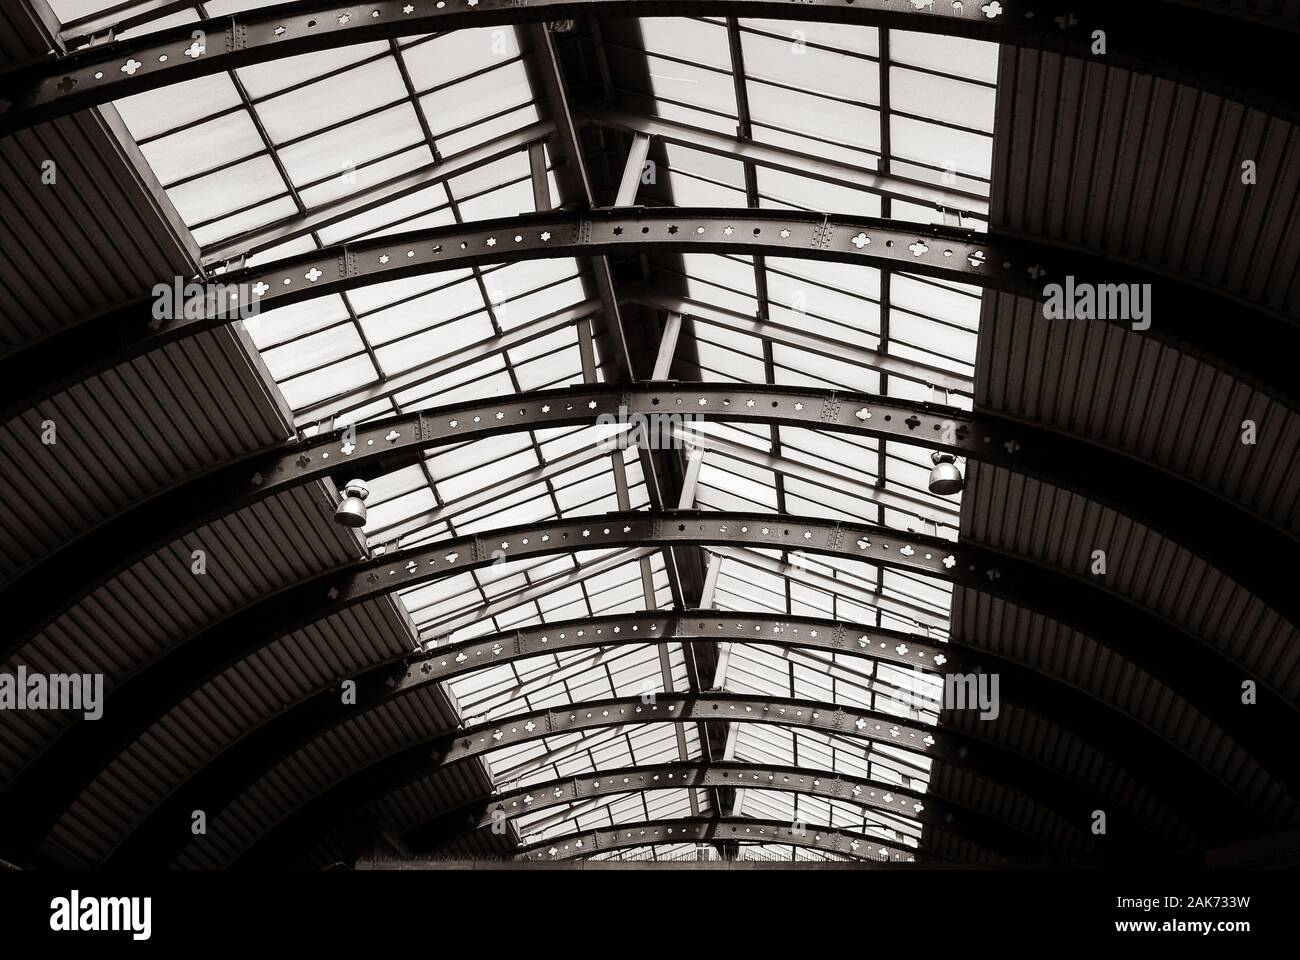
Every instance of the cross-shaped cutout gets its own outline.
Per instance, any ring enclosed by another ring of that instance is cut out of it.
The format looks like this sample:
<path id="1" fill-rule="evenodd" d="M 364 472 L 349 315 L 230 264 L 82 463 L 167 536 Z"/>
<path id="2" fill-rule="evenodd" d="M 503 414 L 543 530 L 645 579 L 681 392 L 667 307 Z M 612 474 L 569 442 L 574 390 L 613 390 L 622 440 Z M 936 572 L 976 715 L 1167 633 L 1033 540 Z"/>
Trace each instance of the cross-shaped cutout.
<path id="1" fill-rule="evenodd" d="M 140 62 L 131 57 L 121 68 L 121 72 L 125 73 L 129 76 L 132 76 L 144 65 Z"/>
<path id="2" fill-rule="evenodd" d="M 918 257 L 922 256 L 929 251 L 929 247 L 922 240 L 918 240 L 910 244 L 908 249 L 911 251 L 914 256 Z"/>
<path id="3" fill-rule="evenodd" d="M 196 59 L 207 51 L 205 45 L 196 39 L 192 43 L 184 52 L 184 55 L 192 59 Z"/>

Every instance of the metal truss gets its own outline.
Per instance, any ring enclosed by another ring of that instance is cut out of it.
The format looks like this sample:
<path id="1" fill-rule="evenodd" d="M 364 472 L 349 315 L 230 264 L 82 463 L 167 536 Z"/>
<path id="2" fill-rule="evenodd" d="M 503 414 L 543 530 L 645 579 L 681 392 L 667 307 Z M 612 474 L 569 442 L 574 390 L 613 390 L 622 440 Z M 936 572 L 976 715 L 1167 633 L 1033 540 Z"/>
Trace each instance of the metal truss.
<path id="1" fill-rule="evenodd" d="M 556 861 L 591 856 L 600 852 L 640 846 L 685 843 L 754 843 L 791 845 L 839 854 L 869 863 L 916 863 L 943 862 L 944 858 L 863 833 L 818 825 L 797 825 L 775 821 L 736 817 L 726 817 L 647 821 L 579 832 L 523 847 L 513 856 L 520 860 Z"/>
<path id="2" fill-rule="evenodd" d="M 666 789 L 735 788 L 787 792 L 839 801 L 859 806 L 868 814 L 883 814 L 886 822 L 891 818 L 908 818 L 935 832 L 951 832 L 958 817 L 971 818 L 971 812 L 934 796 L 872 780 L 842 775 L 829 770 L 733 762 L 662 764 L 598 770 L 480 797 L 403 832 L 403 845 L 418 855 L 436 855 L 441 847 L 465 835 L 519 817 L 597 797 Z M 987 840 L 984 831 L 993 833 L 995 846 L 980 844 L 999 856 L 1027 857 L 1043 852 L 1040 844 L 980 814 L 974 815 L 982 821 L 981 840 Z M 920 850 L 928 847 L 922 836 Z"/>
<path id="3" fill-rule="evenodd" d="M 666 513 L 631 512 L 534 523 L 399 551 L 309 578 L 245 608 L 184 641 L 118 685 L 109 695 L 102 720 L 72 727 L 47 748 L 10 787 L 7 806 L 27 810 L 33 824 L 66 808 L 101 769 L 185 696 L 232 665 L 287 634 L 367 600 L 499 562 L 585 550 L 616 547 L 715 544 L 808 551 L 905 570 L 983 591 L 1076 628 L 1160 679 L 1218 725 L 1294 793 L 1296 757 L 1274 734 L 1294 722 L 1294 704 L 1261 685 L 1258 703 L 1244 708 L 1239 699 L 1240 669 L 1227 669 L 1219 654 L 1163 620 L 1094 585 L 1031 562 L 972 545 L 870 525 L 770 514 L 683 511 Z"/>
<path id="4" fill-rule="evenodd" d="M 236 460 L 176 486 L 109 519 L 0 589 L 0 603 L 8 613 L 9 638 L 0 657 L 7 660 L 62 611 L 142 558 L 211 521 L 308 482 L 330 478 L 340 486 L 355 477 L 366 480 L 420 461 L 424 452 L 435 447 L 510 432 L 621 421 L 682 431 L 688 418 L 794 426 L 908 442 L 984 461 L 1079 493 L 1138 520 L 1225 571 L 1292 622 L 1300 622 L 1300 598 L 1292 588 L 1288 568 L 1279 558 L 1295 556 L 1296 542 L 1270 524 L 1193 485 L 1135 459 L 1041 427 L 937 405 L 819 389 L 720 384 L 649 383 L 612 387 L 577 387 L 453 405 L 341 429 Z M 1256 547 L 1243 551 L 1239 546 L 1246 537 Z"/>
<path id="5" fill-rule="evenodd" d="M 174 647 L 111 691 L 103 720 L 71 728 L 40 755 L 8 791 L 58 815 L 105 765 L 191 691 L 250 654 L 289 633 L 369 599 L 499 562 L 589 549 L 676 544 L 727 544 L 824 553 L 906 570 L 987 592 L 1075 627 L 1162 680 L 1221 727 L 1290 787 L 1294 777 L 1295 756 L 1278 742 L 1275 732 L 1294 722 L 1294 704 L 1261 685 L 1259 703 L 1244 708 L 1239 699 L 1239 670 L 1227 670 L 1218 651 L 1197 643 L 1172 625 L 1093 585 L 1033 563 L 976 546 L 874 526 L 768 514 L 692 512 L 624 513 L 536 523 L 399 551 L 310 578 L 251 605 Z"/>
<path id="6" fill-rule="evenodd" d="M 1300 408 L 1290 358 L 1300 353 L 1300 327 L 1262 309 L 1168 276 L 1056 244 L 945 226 L 797 211 L 697 208 L 633 208 L 580 211 L 553 211 L 365 239 L 211 277 L 181 303 L 155 311 L 159 299 L 151 293 L 98 317 L 69 326 L 0 360 L 0 407 L 6 420 L 82 380 L 171 343 L 260 312 L 375 283 L 479 265 L 558 257 L 596 257 L 658 250 L 687 253 L 728 253 L 828 260 L 903 271 L 1004 291 L 1045 303 L 1053 284 L 1111 289 L 1124 284 L 1149 284 L 1156 314 L 1146 334 L 1178 350 L 1201 358 L 1293 407 Z M 1111 317 L 1112 322 L 1128 330 L 1130 321 Z"/>
<path id="7" fill-rule="evenodd" d="M 648 704 L 639 697 L 585 702 L 510 716 L 458 731 L 451 731 L 424 738 L 347 776 L 321 792 L 261 836 L 237 858 L 240 863 L 272 862 L 298 843 L 338 823 L 339 818 L 372 800 L 432 774 L 436 767 L 478 757 L 506 747 L 573 732 L 630 724 L 691 722 L 722 718 L 731 722 L 773 724 L 835 734 L 894 749 L 903 748 L 924 757 L 980 771 L 997 770 L 989 778 L 1016 785 L 1024 778 L 1053 784 L 1049 809 L 1082 828 L 1087 813 L 1080 793 L 1004 746 L 977 733 L 932 727 L 891 714 L 828 703 L 708 692 L 699 694 L 659 694 Z M 197 842 L 185 829 L 182 835 L 188 841 Z"/>
<path id="8" fill-rule="evenodd" d="M 374 666 L 352 678 L 356 685 L 355 706 L 344 706 L 333 684 L 290 706 L 247 734 L 193 774 L 131 831 L 110 857 L 110 864 L 166 866 L 174 860 L 188 836 L 183 827 L 193 809 L 221 810 L 301 746 L 338 725 L 416 691 L 479 670 L 547 654 L 650 643 L 754 643 L 859 657 L 934 674 L 998 673 L 1015 703 L 1041 715 L 1064 714 L 1080 725 L 1077 735 L 1098 745 L 1104 753 L 1138 777 L 1159 768 L 1166 783 L 1176 785 L 1178 804 L 1192 811 L 1200 827 L 1211 830 L 1224 825 L 1223 811 L 1234 805 L 1204 772 L 1187 776 L 1188 760 L 1142 725 L 1052 677 L 980 648 L 862 624 L 774 614 L 702 611 L 622 615 L 538 625 L 440 647 L 427 654 Z M 1015 785 L 1033 797 L 1042 780 L 1020 777 Z M 1141 843 L 1141 829 L 1127 833 L 1119 823 L 1119 843 Z"/>
<path id="9" fill-rule="evenodd" d="M 735 16 L 840 22 L 958 36 L 1054 52 L 1174 79 L 1289 119 L 1297 117 L 1297 104 L 1283 92 L 1289 88 L 1290 35 L 1263 23 L 1155 0 L 1094 0 L 1083 7 L 1060 0 L 972 0 L 962 3 L 879 0 L 421 0 L 370 0 L 359 4 L 302 0 L 160 30 L 125 41 L 114 41 L 114 24 L 101 24 L 85 48 L 13 70 L 0 111 L 0 136 L 78 110 L 181 81 L 290 56 L 395 37 L 525 22 L 537 23 L 592 16 Z M 1094 53 L 1096 30 L 1106 32 L 1105 54 Z"/>

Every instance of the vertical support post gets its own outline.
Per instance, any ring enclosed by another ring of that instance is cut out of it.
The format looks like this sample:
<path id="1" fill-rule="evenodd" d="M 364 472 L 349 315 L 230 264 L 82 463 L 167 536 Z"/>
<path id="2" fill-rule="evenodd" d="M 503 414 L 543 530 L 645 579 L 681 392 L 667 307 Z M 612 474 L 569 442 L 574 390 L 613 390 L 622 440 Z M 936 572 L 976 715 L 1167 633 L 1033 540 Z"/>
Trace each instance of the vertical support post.
<path id="1" fill-rule="evenodd" d="M 617 194 L 616 206 L 621 207 L 634 206 L 641 182 L 651 142 L 650 135 L 635 132 Z"/>
<path id="2" fill-rule="evenodd" d="M 534 204 L 536 212 L 544 212 L 552 209 L 552 204 L 546 160 L 545 143 L 537 142 L 529 146 L 528 151 L 531 180 L 534 198 Z"/>
<path id="3" fill-rule="evenodd" d="M 674 358 L 682 324 L 682 314 L 675 312 L 669 312 L 665 324 L 651 380 L 656 381 L 661 381 L 669 379 L 672 363 Z"/>

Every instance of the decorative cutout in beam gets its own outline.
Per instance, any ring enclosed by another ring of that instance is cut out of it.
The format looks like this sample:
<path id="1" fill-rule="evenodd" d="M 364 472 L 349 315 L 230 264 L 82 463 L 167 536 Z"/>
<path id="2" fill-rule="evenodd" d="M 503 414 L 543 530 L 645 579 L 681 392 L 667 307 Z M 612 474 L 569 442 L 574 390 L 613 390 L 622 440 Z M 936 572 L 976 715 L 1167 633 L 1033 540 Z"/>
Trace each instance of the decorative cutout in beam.
<path id="1" fill-rule="evenodd" d="M 680 429 L 687 415 L 711 421 L 788 425 L 907 442 L 987 462 L 1077 492 L 1148 525 L 1223 570 L 1293 622 L 1300 622 L 1300 596 L 1293 588 L 1288 567 L 1277 559 L 1296 554 L 1296 542 L 1268 523 L 1195 486 L 1132 458 L 1050 430 L 983 414 L 867 394 L 750 385 L 661 383 L 612 388 L 577 387 L 460 404 L 376 421 L 249 456 L 182 483 L 115 516 L 0 589 L 9 632 L 0 659 L 8 659 L 58 614 L 135 562 L 211 521 L 310 481 L 331 478 L 340 486 L 355 478 L 366 480 L 418 462 L 425 451 L 443 445 L 517 431 L 585 425 L 638 418 Z M 1241 551 L 1242 538 L 1249 537 L 1255 549 Z M 1273 678 L 1280 690 L 1287 678 Z"/>
<path id="2" fill-rule="evenodd" d="M 952 832 L 959 817 L 970 816 L 964 808 L 922 792 L 826 770 L 720 761 L 712 762 L 663 764 L 592 771 L 477 798 L 450 813 L 404 832 L 403 843 L 415 853 L 434 853 L 443 844 L 500 822 L 596 797 L 669 789 L 744 788 L 748 790 L 779 791 L 819 797 L 860 806 L 866 812 L 913 820 L 924 827 Z M 1042 846 L 1019 834 L 1015 839 L 1015 853 L 1026 854 Z M 459 827 L 441 833 L 435 826 L 460 820 Z M 1004 854 L 1008 852 L 1006 836 L 999 839 L 1003 846 L 989 849 Z"/>
<path id="3" fill-rule="evenodd" d="M 453 763 L 516 745 L 576 731 L 642 723 L 668 723 L 722 719 L 732 722 L 771 724 L 814 730 L 907 750 L 930 758 L 974 769 L 1014 770 L 1028 771 L 1034 768 L 1005 747 L 975 733 L 937 728 L 884 713 L 827 703 L 716 693 L 699 694 L 660 694 L 648 704 L 639 697 L 585 702 L 505 717 L 483 724 L 426 738 L 369 765 L 365 770 L 335 783 L 265 832 L 238 856 L 238 864 L 273 862 L 299 842 L 338 823 L 340 817 L 372 799 L 429 775 L 436 765 Z M 207 838 L 184 837 L 196 845 L 204 844 Z M 1082 833 L 1085 820 L 1077 819 Z M 1069 801 L 1061 794 L 1061 807 Z M 1077 805 L 1078 794 L 1069 798 Z"/>
<path id="4" fill-rule="evenodd" d="M 427 687 L 485 669 L 549 654 L 650 643 L 711 643 L 729 641 L 835 653 L 935 674 L 999 673 L 1002 689 L 1018 706 L 1045 715 L 1057 709 L 1079 724 L 1076 733 L 1139 777 L 1153 769 L 1161 769 L 1166 782 L 1177 787 L 1177 795 L 1163 798 L 1182 807 L 1201 828 L 1221 826 L 1231 796 L 1204 771 L 1188 777 L 1188 759 L 1141 725 L 1063 682 L 980 648 L 862 624 L 761 613 L 698 611 L 620 615 L 532 626 L 440 647 L 404 661 L 377 664 L 356 677 L 355 705 L 342 705 L 335 683 L 285 709 L 245 735 L 191 776 L 141 821 L 112 854 L 108 864 L 164 868 L 178 856 L 185 841 L 189 812 L 200 806 L 214 812 L 225 807 L 299 747 L 340 724 Z M 1118 846 L 1141 847 L 1163 828 L 1153 823 L 1128 833 L 1118 822 L 1111 832 Z M 1020 772 L 1017 786 L 1032 796 L 1043 783 Z"/>
<path id="5" fill-rule="evenodd" d="M 620 513 L 541 522 L 423 545 L 317 575 L 240 610 L 187 641 L 178 641 L 162 656 L 115 687 L 106 698 L 103 719 L 67 729 L 13 781 L 0 806 L 0 817 L 22 809 L 21 823 L 38 824 L 59 815 L 111 760 L 186 696 L 236 662 L 292 632 L 368 600 L 500 562 L 612 547 L 725 544 L 826 554 L 940 579 L 990 594 L 1078 629 L 1106 648 L 1150 672 L 1224 730 L 1284 789 L 1294 793 L 1297 757 L 1276 733 L 1293 725 L 1295 704 L 1261 685 L 1257 703 L 1244 707 L 1240 699 L 1240 672 L 1225 669 L 1220 652 L 1109 592 L 1034 562 L 976 546 L 870 525 L 782 515 L 684 511 L 659 513 Z"/>
<path id="6" fill-rule="evenodd" d="M 175 26 L 126 40 L 95 45 L 14 71 L 0 106 L 0 135 L 118 98 L 255 63 L 396 37 L 524 22 L 537 23 L 585 17 L 728 16 L 840 22 L 956 36 L 1049 51 L 1176 79 L 1286 118 L 1297 116 L 1295 100 L 1286 97 L 1291 36 L 1264 24 L 1187 5 L 1153 0 L 1094 0 L 1082 6 L 1062 0 L 942 0 L 507 0 L 376 0 L 348 4 L 303 0 Z M 1097 30 L 1104 33 L 1104 54 L 1097 49 Z"/>
<path id="7" fill-rule="evenodd" d="M 863 833 L 817 825 L 795 825 L 772 821 L 733 817 L 646 821 L 574 833 L 521 848 L 515 859 L 550 861 L 580 858 L 611 850 L 650 845 L 732 842 L 792 845 L 834 853 L 870 863 L 893 863 L 942 862 L 944 858 Z"/>
<path id="8" fill-rule="evenodd" d="M 556 211 L 370 238 L 219 275 L 189 290 L 178 278 L 160 278 L 160 287 L 109 313 L 69 326 L 0 360 L 0 409 L 5 420 L 78 382 L 164 346 L 257 313 L 373 284 L 472 266 L 539 259 L 667 252 L 758 255 L 826 260 L 897 270 L 1004 291 L 1059 307 L 1063 316 L 1094 316 L 1127 329 L 1135 327 L 1172 348 L 1201 358 L 1299 409 L 1291 358 L 1300 354 L 1300 328 L 1281 317 L 1167 276 L 1058 245 L 950 227 L 828 214 L 704 208 L 617 208 L 583 213 Z M 1083 310 L 1083 292 L 1089 290 L 1092 306 Z M 1133 308 L 1139 296 L 1145 306 L 1140 317 Z M 1044 323 L 1075 322 L 1043 318 Z"/>

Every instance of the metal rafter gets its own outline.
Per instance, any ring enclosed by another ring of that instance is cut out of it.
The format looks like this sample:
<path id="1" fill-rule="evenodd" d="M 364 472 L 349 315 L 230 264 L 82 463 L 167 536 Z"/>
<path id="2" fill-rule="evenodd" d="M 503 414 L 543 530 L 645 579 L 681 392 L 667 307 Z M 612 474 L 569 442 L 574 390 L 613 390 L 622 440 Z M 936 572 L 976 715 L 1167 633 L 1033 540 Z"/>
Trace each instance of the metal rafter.
<path id="1" fill-rule="evenodd" d="M 1300 354 L 1300 327 L 1273 313 L 1168 276 L 1055 244 L 945 226 L 795 211 L 697 208 L 616 208 L 580 212 L 558 211 L 441 227 L 350 242 L 223 274 L 184 303 L 186 316 L 167 316 L 152 292 L 96 318 L 69 326 L 0 360 L 0 407 L 7 419 L 87 377 L 240 317 L 367 285 L 481 265 L 560 257 L 594 257 L 655 251 L 749 254 L 824 260 L 895 269 L 1003 291 L 1045 303 L 1053 294 L 1050 285 L 1115 289 L 1124 284 L 1148 284 L 1155 314 L 1145 335 L 1215 365 L 1293 407 L 1300 408 L 1290 358 Z M 614 352 L 621 369 L 630 369 L 625 343 Z M 1113 316 L 1110 321 L 1127 330 L 1131 321 Z"/>
<path id="2" fill-rule="evenodd" d="M 571 704 L 504 717 L 462 730 L 427 736 L 353 773 L 319 793 L 265 833 L 240 855 L 242 863 L 265 861 L 338 822 L 340 817 L 372 800 L 431 774 L 436 767 L 483 755 L 502 748 L 572 732 L 641 723 L 669 723 L 723 716 L 746 722 L 809 729 L 910 751 L 928 758 L 976 770 L 1003 783 L 1035 783 L 1036 798 L 1084 833 L 1084 813 L 1070 817 L 1092 801 L 1074 785 L 1020 757 L 1004 745 L 971 732 L 932 727 L 887 713 L 805 700 L 709 693 L 696 695 L 661 695 L 647 704 L 638 697 Z"/>
<path id="3" fill-rule="evenodd" d="M 1226 571 L 1293 622 L 1300 618 L 1287 566 L 1279 558 L 1295 555 L 1294 539 L 1216 496 L 1138 460 L 1047 429 L 946 407 L 863 394 L 749 385 L 676 383 L 594 388 L 586 386 L 466 403 L 374 421 L 357 427 L 352 437 L 345 428 L 238 460 L 178 485 L 115 516 L 5 586 L 0 596 L 9 617 L 10 638 L 2 654 L 7 659 L 62 611 L 141 558 L 213 520 L 310 481 L 332 478 L 341 485 L 354 477 L 366 480 L 421 461 L 423 452 L 439 446 L 509 432 L 598 423 L 601 418 L 668 416 L 670 428 L 679 428 L 684 414 L 725 422 L 769 423 L 897 440 L 977 459 L 1077 492 L 1144 523 Z M 1270 682 L 1282 690 L 1289 678 L 1277 677 Z M 41 585 L 60 583 L 58 596 Z M 1244 537 L 1255 546 L 1249 551 L 1240 549 Z"/>
<path id="4" fill-rule="evenodd" d="M 584 213 L 594 208 L 594 196 L 585 156 L 571 111 L 566 81 L 551 32 L 545 26 L 531 25 L 522 31 L 531 50 L 530 65 L 533 69 L 534 87 L 541 90 L 556 128 L 556 137 L 551 149 L 556 153 L 565 196 Z M 629 383 L 638 380 L 629 345 L 629 341 L 608 258 L 603 255 L 594 255 L 586 259 L 602 306 L 601 313 L 608 339 L 613 349 L 613 360 L 619 382 Z M 664 486 L 653 451 L 641 449 L 639 453 L 650 503 L 656 509 L 661 509 L 672 500 Z M 686 604 L 686 590 L 676 558 L 671 550 L 664 550 L 664 561 L 674 602 L 680 607 Z"/>
<path id="5" fill-rule="evenodd" d="M 314 576 L 240 610 L 169 650 L 115 687 L 106 699 L 102 720 L 70 727 L 18 776 L 4 796 L 3 813 L 35 826 L 57 817 L 111 760 L 191 692 L 242 659 L 290 633 L 362 602 L 504 561 L 609 547 L 724 544 L 828 554 L 944 580 L 998 597 L 1071 626 L 1156 677 L 1191 703 L 1259 762 L 1280 788 L 1295 792 L 1296 756 L 1275 734 L 1294 722 L 1295 704 L 1269 690 L 1261 677 L 1258 703 L 1243 707 L 1239 696 L 1241 668 L 1227 669 L 1218 653 L 1163 620 L 1086 581 L 1065 576 L 1041 564 L 972 545 L 865 524 L 778 515 L 713 512 L 647 513 L 641 512 L 546 521 L 423 545 Z"/>
<path id="6" fill-rule="evenodd" d="M 601 852 L 637 846 L 700 842 L 785 844 L 831 852 L 869 863 L 923 863 L 944 862 L 947 858 L 859 832 L 819 825 L 795 825 L 774 821 L 732 817 L 645 821 L 579 832 L 522 847 L 514 856 L 521 860 L 556 861 L 590 856 Z"/>
<path id="7" fill-rule="evenodd" d="M 213 811 L 223 808 L 301 746 L 342 723 L 429 686 L 443 683 L 479 670 L 561 652 L 644 644 L 740 642 L 838 654 L 935 674 L 997 673 L 1014 702 L 1038 714 L 1064 713 L 1081 725 L 1080 738 L 1095 741 L 1139 778 L 1158 768 L 1179 788 L 1176 800 L 1189 809 L 1198 809 L 1202 828 L 1222 827 L 1224 803 L 1192 801 L 1209 796 L 1202 773 L 1188 777 L 1186 760 L 1129 717 L 1032 667 L 978 647 L 952 642 L 937 643 L 924 636 L 856 623 L 764 613 L 702 610 L 613 616 L 537 625 L 447 645 L 418 656 L 377 664 L 350 678 L 356 683 L 355 706 L 344 706 L 334 684 L 324 687 L 251 730 L 193 774 L 128 834 L 110 862 L 167 864 L 178 855 L 190 811 L 199 807 Z M 1148 825 L 1129 834 L 1119 825 L 1121 843 L 1141 842 L 1141 832 L 1156 829 Z M 1019 787 L 1034 795 L 1034 783 L 1020 783 Z"/>
<path id="8" fill-rule="evenodd" d="M 414 854 L 436 854 L 440 848 L 466 835 L 515 818 L 600 797 L 637 792 L 736 786 L 820 797 L 862 807 L 864 814 L 916 821 L 919 828 L 962 834 L 951 827 L 958 817 L 970 816 L 966 809 L 926 793 L 826 770 L 750 763 L 716 762 L 659 764 L 597 770 L 478 797 L 404 831 L 403 842 Z M 1040 843 L 976 813 L 984 832 L 975 842 L 1003 855 L 1027 855 L 1044 850 Z"/>
<path id="9" fill-rule="evenodd" d="M 130 40 L 98 44 L 14 71 L 0 117 L 0 134 L 139 92 L 249 64 L 392 37 L 523 22 L 539 23 L 590 16 L 737 16 L 842 22 L 967 37 L 1093 59 L 1094 30 L 1103 29 L 1107 36 L 1106 64 L 1177 79 L 1291 120 L 1298 114 L 1297 103 L 1286 95 L 1294 34 L 1257 22 L 1188 5 L 1146 0 L 1094 0 L 1083 9 L 1065 0 L 911 4 L 877 0 L 532 0 L 526 6 L 515 0 L 374 0 L 351 4 L 302 0 L 159 30 Z"/>
<path id="10" fill-rule="evenodd" d="M 814 156 L 786 147 L 754 141 L 749 134 L 734 136 L 660 117 L 652 117 L 605 104 L 582 103 L 575 107 L 575 117 L 581 124 L 592 124 L 687 147 L 694 150 L 740 161 L 749 166 L 783 171 L 887 198 L 895 198 L 943 211 L 986 219 L 990 200 L 982 195 L 853 165 L 830 157 Z M 748 118 L 741 115 L 739 127 L 747 130 Z"/>

